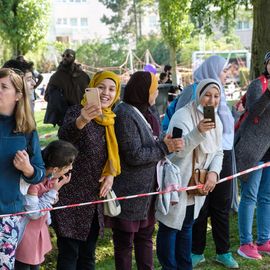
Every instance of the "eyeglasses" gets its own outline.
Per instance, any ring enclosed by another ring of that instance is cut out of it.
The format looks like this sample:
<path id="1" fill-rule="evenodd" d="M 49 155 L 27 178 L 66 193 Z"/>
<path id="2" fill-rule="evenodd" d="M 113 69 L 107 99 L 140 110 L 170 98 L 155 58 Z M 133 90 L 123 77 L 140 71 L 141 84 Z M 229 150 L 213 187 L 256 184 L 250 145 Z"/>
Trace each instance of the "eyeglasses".
<path id="1" fill-rule="evenodd" d="M 66 54 L 62 54 L 63 59 L 65 57 L 69 58 L 73 58 L 75 56 L 69 53 Z"/>

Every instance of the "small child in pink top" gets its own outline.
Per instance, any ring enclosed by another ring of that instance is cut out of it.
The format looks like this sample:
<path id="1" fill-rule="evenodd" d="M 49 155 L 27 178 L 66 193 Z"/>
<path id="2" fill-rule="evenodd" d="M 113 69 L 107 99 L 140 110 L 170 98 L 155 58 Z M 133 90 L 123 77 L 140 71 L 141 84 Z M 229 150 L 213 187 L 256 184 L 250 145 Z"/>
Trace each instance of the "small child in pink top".
<path id="1" fill-rule="evenodd" d="M 42 156 L 45 164 L 46 172 L 46 177 L 40 184 L 34 185 L 30 185 L 24 199 L 24 205 L 26 211 L 38 210 L 42 209 L 49 208 L 58 200 L 58 192 L 61 187 L 70 181 L 72 165 L 77 155 L 78 151 L 71 143 L 62 140 L 58 140 L 50 143 L 42 152 Z M 45 260 L 44 256 L 52 249 L 48 227 L 50 223 L 50 212 L 36 212 L 23 217 L 20 228 L 21 241 L 20 241 L 16 251 L 16 255 L 15 270 L 38 270 L 40 264 Z"/>

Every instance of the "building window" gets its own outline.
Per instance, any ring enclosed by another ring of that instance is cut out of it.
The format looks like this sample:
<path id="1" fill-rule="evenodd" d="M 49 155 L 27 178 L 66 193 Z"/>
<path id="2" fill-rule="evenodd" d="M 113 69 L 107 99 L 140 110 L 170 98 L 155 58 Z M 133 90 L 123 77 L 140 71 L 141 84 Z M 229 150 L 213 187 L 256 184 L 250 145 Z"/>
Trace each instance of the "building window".
<path id="1" fill-rule="evenodd" d="M 150 16 L 149 19 L 149 27 L 156 27 L 157 25 L 157 17 L 155 16 Z"/>
<path id="2" fill-rule="evenodd" d="M 62 18 L 57 18 L 56 23 L 57 24 L 59 25 L 62 24 Z"/>
<path id="3" fill-rule="evenodd" d="M 244 26 L 244 29 L 250 29 L 249 21 L 244 21 L 243 25 L 244 24 L 243 28 Z"/>
<path id="4" fill-rule="evenodd" d="M 67 25 L 67 18 L 63 18 L 63 25 Z"/>
<path id="5" fill-rule="evenodd" d="M 238 21 L 236 27 L 237 30 L 244 30 L 251 29 L 250 22 L 248 21 Z"/>
<path id="6" fill-rule="evenodd" d="M 88 18 L 81 18 L 81 26 L 88 26 Z"/>
<path id="7" fill-rule="evenodd" d="M 70 25 L 73 26 L 77 26 L 77 18 L 71 18 L 70 21 Z"/>

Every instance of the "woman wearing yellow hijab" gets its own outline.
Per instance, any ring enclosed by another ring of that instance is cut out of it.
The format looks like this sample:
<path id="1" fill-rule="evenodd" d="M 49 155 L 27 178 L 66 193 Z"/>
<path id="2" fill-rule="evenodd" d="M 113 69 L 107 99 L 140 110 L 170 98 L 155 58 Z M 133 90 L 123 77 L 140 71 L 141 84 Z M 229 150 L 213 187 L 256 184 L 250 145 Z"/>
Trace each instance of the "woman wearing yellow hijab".
<path id="1" fill-rule="evenodd" d="M 121 173 L 114 182 L 113 189 L 118 197 L 123 196 L 152 192 L 156 190 L 156 163 L 170 153 L 182 149 L 183 145 L 182 139 L 172 139 L 171 135 L 167 134 L 163 140 L 160 136 L 160 127 L 159 116 L 154 108 L 155 101 L 158 95 L 158 81 L 154 74 L 142 71 L 138 71 L 133 74 L 125 87 L 123 102 L 116 106 L 114 112 L 116 113 L 115 130 L 119 146 L 119 154 L 121 158 Z M 134 247 L 137 269 L 154 269 L 153 264 L 153 245 L 152 238 L 155 222 L 154 211 L 155 197 L 141 197 L 130 200 L 125 200 L 119 201 L 121 205 L 121 214 L 112 218 L 106 218 L 107 225 L 112 228 L 113 234 L 115 266 L 116 270 L 132 270 L 132 252 Z"/>
<path id="2" fill-rule="evenodd" d="M 78 156 L 73 164 L 72 175 L 70 183 L 60 191 L 58 206 L 98 200 L 102 197 L 105 197 L 112 186 L 114 177 L 120 174 L 120 162 L 118 152 L 118 147 L 114 131 L 114 121 L 115 115 L 111 109 L 120 96 L 120 78 L 112 72 L 108 71 L 103 71 L 95 74 L 90 83 L 89 87 L 99 88 L 101 108 L 88 104 L 85 97 L 81 100 L 81 105 L 75 105 L 68 110 L 65 116 L 64 122 L 59 131 L 59 138 L 73 143 L 79 151 Z M 58 238 L 57 242 L 59 252 L 57 266 L 58 270 L 94 269 L 95 263 L 95 248 L 99 232 L 104 230 L 103 204 L 98 204 L 83 207 L 66 209 L 53 212 L 53 223 Z"/>

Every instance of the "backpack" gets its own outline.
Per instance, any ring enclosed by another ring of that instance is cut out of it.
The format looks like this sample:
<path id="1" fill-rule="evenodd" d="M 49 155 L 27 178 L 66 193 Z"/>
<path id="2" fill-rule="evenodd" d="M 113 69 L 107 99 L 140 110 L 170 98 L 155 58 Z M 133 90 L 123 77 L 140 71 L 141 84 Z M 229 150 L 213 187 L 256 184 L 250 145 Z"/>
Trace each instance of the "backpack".
<path id="1" fill-rule="evenodd" d="M 245 111 L 240 117 L 236 123 L 235 126 L 235 131 L 237 131 L 238 130 L 240 126 L 244 121 L 247 117 L 249 113 L 247 109 L 244 107 L 246 107 L 246 92 L 237 103 L 236 105 L 236 109 L 242 102 L 242 104 L 245 109 Z M 262 85 L 262 95 L 265 92 L 268 86 L 267 81 L 264 75 L 262 75 L 257 79 L 259 79 Z"/>

